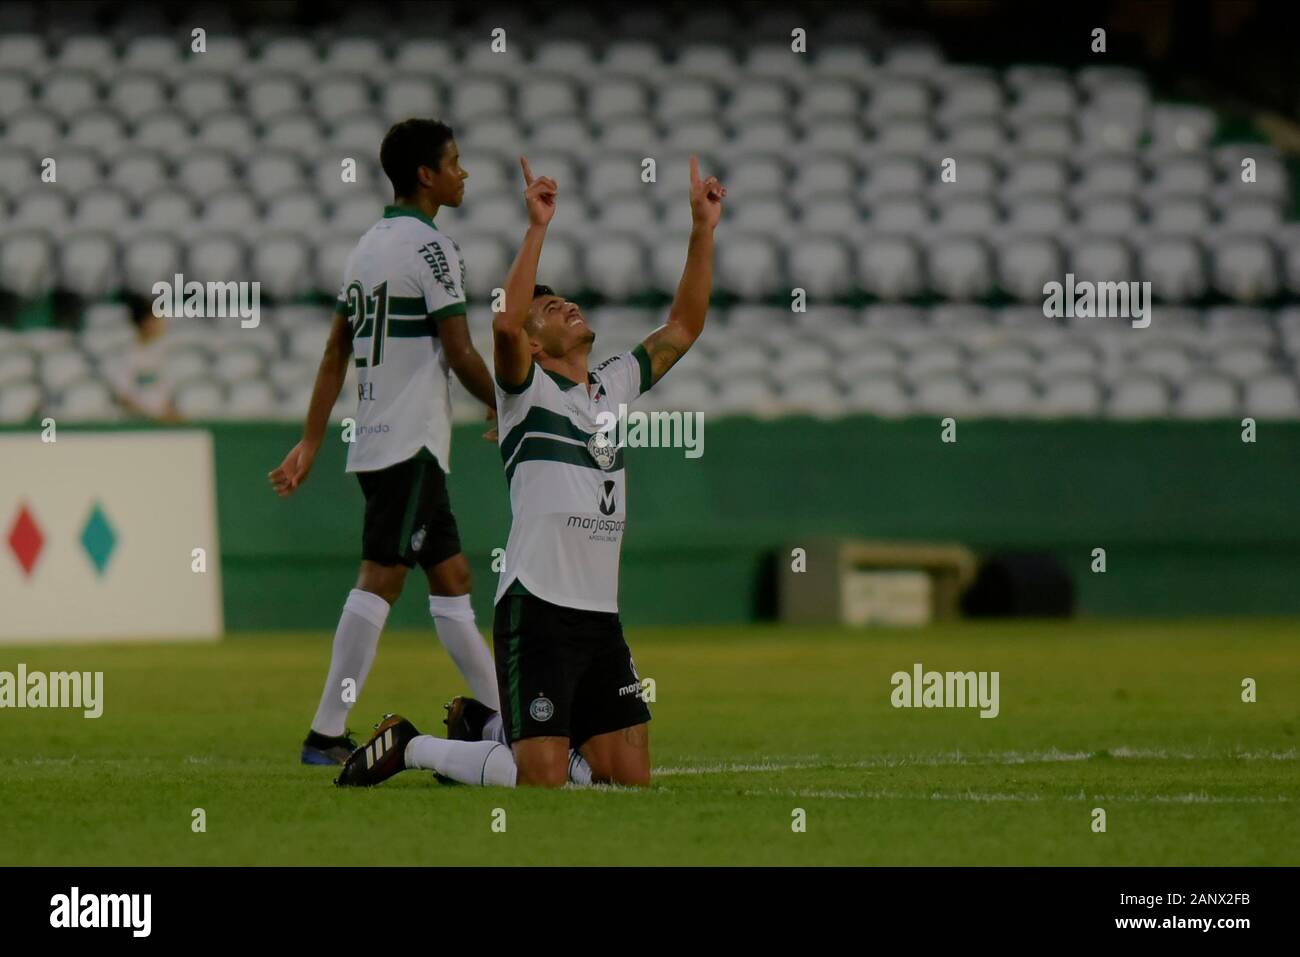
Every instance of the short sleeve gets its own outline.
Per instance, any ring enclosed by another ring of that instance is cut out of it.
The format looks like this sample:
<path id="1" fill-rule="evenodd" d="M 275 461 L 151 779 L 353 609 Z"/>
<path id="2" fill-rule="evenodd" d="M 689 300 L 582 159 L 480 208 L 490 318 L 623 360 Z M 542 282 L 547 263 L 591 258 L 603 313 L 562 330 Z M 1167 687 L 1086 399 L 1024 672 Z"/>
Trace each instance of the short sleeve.
<path id="1" fill-rule="evenodd" d="M 428 317 L 436 321 L 458 315 L 464 315 L 467 311 L 464 289 L 465 281 L 465 270 L 459 249 L 449 237 L 440 234 L 417 250 L 417 273 L 426 304 Z"/>
<path id="2" fill-rule="evenodd" d="M 595 373 L 606 393 L 614 403 L 629 403 L 649 390 L 651 386 L 651 370 L 649 357 L 643 345 L 638 344 L 634 349 L 605 360 L 596 367 Z"/>

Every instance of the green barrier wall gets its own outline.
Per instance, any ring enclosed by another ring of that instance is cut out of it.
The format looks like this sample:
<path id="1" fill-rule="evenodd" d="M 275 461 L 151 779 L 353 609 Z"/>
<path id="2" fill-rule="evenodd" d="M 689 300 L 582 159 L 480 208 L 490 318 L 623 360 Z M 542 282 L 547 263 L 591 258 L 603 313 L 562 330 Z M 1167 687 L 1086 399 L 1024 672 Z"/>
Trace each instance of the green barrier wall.
<path id="1" fill-rule="evenodd" d="M 955 444 L 942 444 L 937 419 L 891 422 L 858 416 L 829 422 L 804 418 L 707 420 L 703 458 L 692 460 L 671 449 L 628 449 L 629 519 L 624 548 L 621 605 L 625 620 L 638 624 L 751 620 L 765 601 L 764 557 L 780 547 L 823 535 L 956 540 L 978 549 L 1041 548 L 1057 552 L 1075 575 L 1081 613 L 1100 615 L 1163 615 L 1300 612 L 1300 513 L 1296 495 L 1300 450 L 1300 424 L 1260 424 L 1256 444 L 1242 443 L 1240 422 L 961 422 Z M 354 477 L 343 473 L 344 444 L 328 443 L 304 488 L 289 501 L 275 498 L 265 479 L 299 435 L 293 425 L 214 425 L 227 628 L 330 628 L 356 575 L 362 498 Z M 453 441 L 451 495 L 475 577 L 477 614 L 486 625 L 497 575 L 490 569 L 491 549 L 506 544 L 509 505 L 498 454 L 477 425 L 458 428 Z M 396 624 L 426 622 L 422 582 L 413 581 L 392 615 Z M 1090 551 L 1099 546 L 1107 549 L 1108 573 L 1090 573 Z"/>
<path id="2" fill-rule="evenodd" d="M 1300 614 L 1300 513 L 1296 495 L 1300 458 L 1300 423 L 1260 423 L 1255 444 L 1242 443 L 1240 422 L 961 421 L 955 444 L 941 443 L 938 419 L 890 421 L 855 416 L 831 422 L 796 417 L 767 422 L 738 418 L 705 421 L 703 458 L 691 460 L 672 449 L 628 449 L 629 519 L 624 548 L 621 605 L 625 620 L 633 624 L 744 622 L 772 603 L 764 561 L 782 548 L 828 535 L 960 541 L 981 550 L 1034 548 L 1057 552 L 1075 576 L 1081 613 L 1095 615 Z M 305 486 L 290 500 L 277 499 L 265 477 L 300 436 L 294 424 L 221 424 L 209 426 L 215 440 L 221 557 L 227 629 L 330 629 L 357 574 L 362 498 L 355 478 L 344 473 L 344 443 L 328 442 Z M 474 424 L 455 430 L 450 491 L 475 578 L 475 604 L 481 625 L 489 624 L 495 583 L 490 551 L 506 544 L 509 503 L 497 449 Z M 416 575 L 390 619 L 405 626 L 427 622 L 422 576 Z M 1089 572 L 1090 551 L 1107 548 L 1108 573 Z"/>

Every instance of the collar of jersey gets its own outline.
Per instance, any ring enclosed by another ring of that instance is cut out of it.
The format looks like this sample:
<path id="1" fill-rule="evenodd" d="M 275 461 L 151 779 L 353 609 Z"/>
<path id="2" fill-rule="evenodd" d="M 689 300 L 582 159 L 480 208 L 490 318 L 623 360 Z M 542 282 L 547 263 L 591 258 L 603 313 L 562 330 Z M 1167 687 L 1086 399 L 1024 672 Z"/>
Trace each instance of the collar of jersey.
<path id="1" fill-rule="evenodd" d="M 562 390 L 567 391 L 578 386 L 577 382 L 559 374 L 549 369 L 542 369 Z M 594 383 L 598 381 L 593 373 L 589 373 L 588 380 L 589 384 Z"/>
<path id="2" fill-rule="evenodd" d="M 435 221 L 413 207 L 401 205 L 388 205 L 384 207 L 383 218 L 394 218 L 403 216 L 407 216 L 415 218 L 431 227 L 436 228 Z"/>

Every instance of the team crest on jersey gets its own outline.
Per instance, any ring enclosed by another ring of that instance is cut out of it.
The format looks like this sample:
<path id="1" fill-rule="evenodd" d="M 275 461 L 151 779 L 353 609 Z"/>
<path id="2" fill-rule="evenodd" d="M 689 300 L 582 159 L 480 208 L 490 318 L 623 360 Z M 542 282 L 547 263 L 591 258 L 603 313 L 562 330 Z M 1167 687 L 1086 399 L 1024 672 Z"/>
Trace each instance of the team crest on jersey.
<path id="1" fill-rule="evenodd" d="M 544 696 L 539 696 L 532 701 L 529 707 L 529 714 L 535 721 L 542 722 L 548 721 L 554 715 L 554 706 L 551 700 Z"/>
<path id="2" fill-rule="evenodd" d="M 604 432 L 596 432 L 587 440 L 587 448 L 593 459 L 602 470 L 610 470 L 614 465 L 617 453 L 617 447 Z"/>

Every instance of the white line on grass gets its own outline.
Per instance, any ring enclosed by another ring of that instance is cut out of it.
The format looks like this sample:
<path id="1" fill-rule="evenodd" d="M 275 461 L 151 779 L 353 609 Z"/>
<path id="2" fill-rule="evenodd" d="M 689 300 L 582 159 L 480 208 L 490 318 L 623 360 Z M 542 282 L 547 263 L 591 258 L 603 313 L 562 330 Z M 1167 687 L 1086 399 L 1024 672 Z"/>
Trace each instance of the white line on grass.
<path id="1" fill-rule="evenodd" d="M 1298 758 L 1296 749 L 1280 752 L 1246 752 L 1213 754 L 1172 753 L 1156 749 L 1140 749 L 1119 747 L 1096 752 L 1062 751 L 1054 748 L 1033 752 L 964 753 L 959 751 L 925 754 L 883 756 L 848 762 L 821 759 L 816 754 L 769 760 L 756 763 L 717 763 L 705 765 L 661 767 L 654 770 L 655 777 L 667 777 L 740 773 L 765 773 L 813 769 L 842 770 L 915 766 L 1008 765 L 1057 762 L 1077 762 L 1110 757 L 1131 760 L 1179 760 L 1184 761 L 1225 760 L 1294 761 Z"/>
<path id="2" fill-rule="evenodd" d="M 1166 795 L 1075 795 L 1045 796 L 1033 793 L 997 792 L 932 792 L 928 794 L 883 790 L 783 789 L 750 789 L 738 792 L 744 796 L 839 799 L 854 800 L 919 800 L 988 803 L 1005 802 L 1079 801 L 1123 803 L 1175 803 L 1242 804 L 1287 803 L 1292 799 L 1285 796 L 1214 796 L 1203 793 Z"/>

